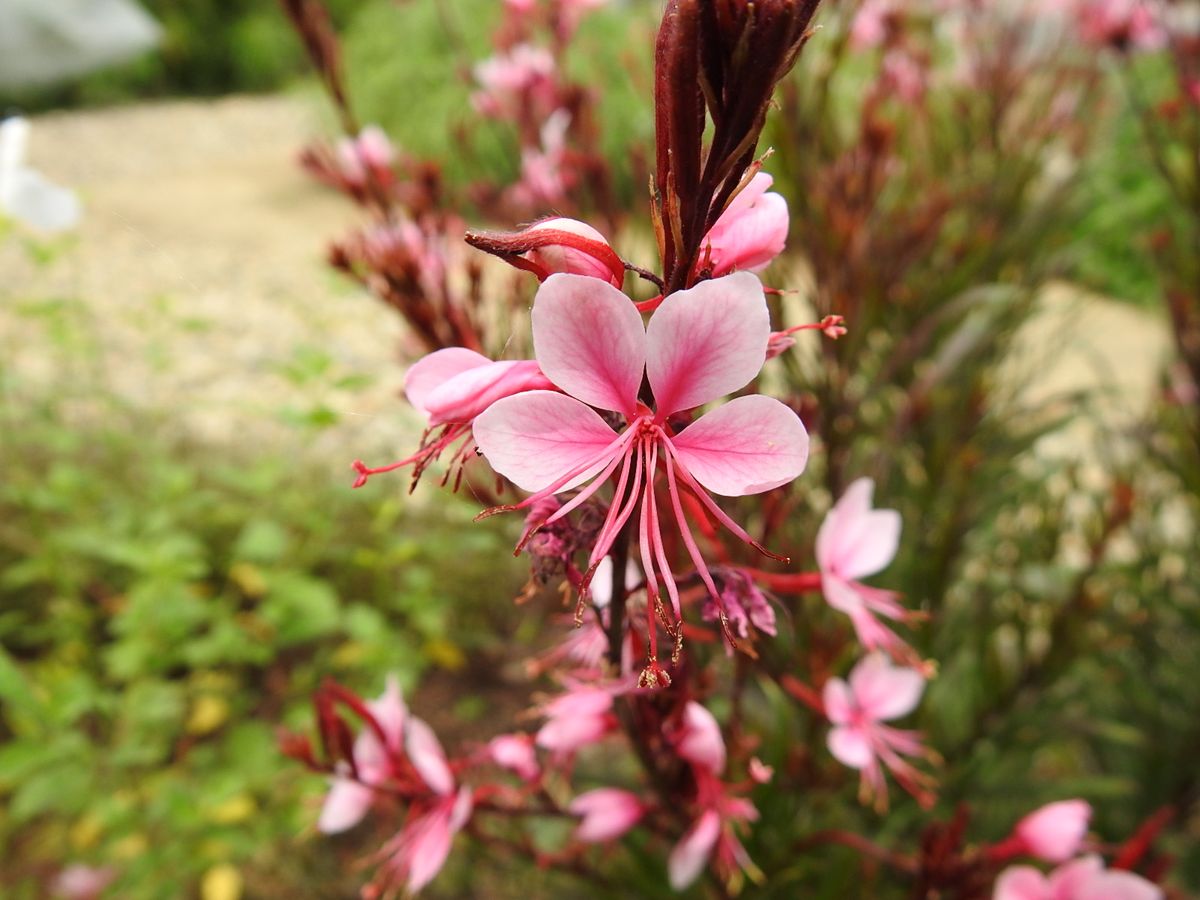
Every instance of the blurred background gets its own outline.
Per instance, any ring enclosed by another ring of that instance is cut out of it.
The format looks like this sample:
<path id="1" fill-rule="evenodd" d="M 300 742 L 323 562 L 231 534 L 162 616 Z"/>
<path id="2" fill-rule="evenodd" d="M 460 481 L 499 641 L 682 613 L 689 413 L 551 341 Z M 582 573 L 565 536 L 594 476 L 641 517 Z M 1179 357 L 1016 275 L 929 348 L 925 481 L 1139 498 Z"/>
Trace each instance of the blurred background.
<path id="1" fill-rule="evenodd" d="M 526 568 L 509 553 L 517 522 L 470 523 L 478 505 L 428 482 L 410 496 L 404 476 L 351 491 L 353 458 L 385 462 L 409 452 L 422 425 L 400 396 L 405 366 L 429 347 L 367 283 L 328 266 L 329 243 L 364 224 L 364 211 L 300 167 L 302 147 L 337 139 L 339 124 L 284 13 L 269 0 L 144 0 L 143 4 L 0 1 L 0 113 L 30 119 L 27 165 L 79 197 L 79 224 L 54 235 L 0 214 L 0 889 L 2 897 L 354 897 L 363 835 L 318 839 L 313 826 L 324 784 L 278 754 L 277 729 L 309 729 L 311 691 L 329 675 L 372 697 L 391 671 L 448 744 L 490 735 L 529 703 L 522 659 L 539 634 L 535 618 L 512 605 Z M 890 584 L 930 615 L 913 640 L 941 668 L 918 723 L 946 759 L 941 810 L 970 802 L 982 837 L 995 838 L 1037 802 L 1082 795 L 1097 807 L 1096 830 L 1123 839 L 1164 804 L 1176 811 L 1161 843 L 1181 890 L 1200 884 L 1197 752 L 1200 748 L 1200 578 L 1195 571 L 1200 451 L 1197 426 L 1200 89 L 1190 98 L 1175 39 L 1066 33 L 1009 3 L 966 2 L 955 32 L 926 4 L 896 0 L 869 33 L 871 3 L 830 3 L 767 128 L 768 170 L 793 211 L 788 253 L 767 272 L 788 310 L 846 315 L 849 337 L 787 358 L 784 374 L 818 443 L 797 489 L 809 542 L 822 513 L 853 477 L 874 475 L 879 504 L 903 511 L 905 544 Z M 660 3 L 612 0 L 584 17 L 559 60 L 587 107 L 600 165 L 580 170 L 576 191 L 540 204 L 496 188 L 526 181 L 521 130 L 477 114 L 478 63 L 496 52 L 505 5 L 485 0 L 328 0 L 358 121 L 380 125 L 403 154 L 437 163 L 441 195 L 468 224 L 504 228 L 556 211 L 600 222 L 623 254 L 653 269 L 644 166 L 653 153 L 651 49 Z M 488 896 L 573 896 L 548 875 L 513 876 L 493 861 L 462 857 L 431 895 L 482 896 L 466 873 L 496 882 Z M 854 826 L 885 839 L 914 833 L 921 811 L 900 804 L 885 826 L 864 810 Z M 527 303 L 531 288 L 487 267 L 488 286 Z M 762 802 L 764 817 L 799 824 L 806 814 Z M 765 826 L 751 855 L 788 852 Z M 817 883 L 801 863 L 790 885 Z M 497 351 L 518 331 L 496 331 Z"/>

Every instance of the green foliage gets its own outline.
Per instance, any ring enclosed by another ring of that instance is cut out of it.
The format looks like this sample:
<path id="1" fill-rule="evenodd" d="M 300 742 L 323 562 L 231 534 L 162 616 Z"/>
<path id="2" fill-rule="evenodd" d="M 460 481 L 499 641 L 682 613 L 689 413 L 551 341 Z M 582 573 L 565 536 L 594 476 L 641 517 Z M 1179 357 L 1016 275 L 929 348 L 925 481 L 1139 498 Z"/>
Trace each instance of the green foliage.
<path id="1" fill-rule="evenodd" d="M 130 409 L 105 392 L 102 381 L 65 378 L 50 397 L 0 370 L 0 625 L 0 846 L 5 859 L 0 890 L 6 896 L 32 896 L 58 866 L 77 860 L 115 866 L 122 898 L 174 897 L 189 892 L 208 868 L 229 862 L 253 879 L 267 872 L 276 895 L 298 895 L 311 876 L 286 848 L 309 826 L 321 783 L 279 756 L 274 732 L 281 724 L 308 730 L 310 693 L 323 678 L 332 676 L 370 695 L 391 671 L 410 687 L 431 664 L 454 667 L 491 640 L 477 621 L 498 580 L 494 561 L 506 558 L 504 539 L 495 528 L 463 534 L 471 513 L 455 502 L 415 512 L 400 501 L 397 484 L 356 492 L 305 455 L 260 444 L 254 453 L 177 438 L 163 416 Z M 89 364 L 90 331 L 78 303 L 20 303 L 26 319 L 41 324 L 44 344 L 66 373 Z M 300 351 L 288 367 L 312 389 L 326 368 L 314 351 Z M 301 447 L 315 426 L 294 425 L 289 443 Z"/>

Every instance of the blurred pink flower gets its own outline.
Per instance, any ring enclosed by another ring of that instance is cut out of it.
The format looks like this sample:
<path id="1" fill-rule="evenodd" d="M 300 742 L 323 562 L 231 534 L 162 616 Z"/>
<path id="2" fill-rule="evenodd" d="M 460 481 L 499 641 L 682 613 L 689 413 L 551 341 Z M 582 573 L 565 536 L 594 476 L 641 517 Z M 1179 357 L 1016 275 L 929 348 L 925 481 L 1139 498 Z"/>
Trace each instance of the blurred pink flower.
<path id="1" fill-rule="evenodd" d="M 531 101 L 541 101 L 551 99 L 554 90 L 553 77 L 557 68 L 552 54 L 547 49 L 523 43 L 513 47 L 506 53 L 499 53 L 475 65 L 473 73 L 481 89 L 472 95 L 472 103 L 480 114 L 494 117 L 513 113 L 523 97 Z"/>
<path id="2" fill-rule="evenodd" d="M 639 544 L 646 583 L 651 661 L 655 656 L 657 629 L 652 623 L 662 584 L 679 619 L 679 594 L 664 551 L 653 483 L 662 457 L 676 524 L 699 576 L 719 608 L 723 603 L 685 518 L 679 492 L 680 481 L 712 515 L 741 540 L 762 548 L 707 495 L 741 496 L 766 491 L 791 481 L 805 468 L 809 437 L 796 414 L 779 401 L 759 395 L 741 396 L 705 414 L 676 434 L 670 419 L 745 386 L 764 365 L 770 326 L 762 285 L 753 274 L 741 273 L 707 281 L 666 297 L 646 326 L 631 300 L 601 279 L 562 274 L 549 277 L 536 294 L 532 316 L 535 354 L 543 372 L 564 392 L 532 391 L 498 401 L 475 420 L 475 440 L 495 471 L 533 494 L 517 507 L 524 508 L 554 494 L 591 482 L 545 521 L 549 524 L 584 503 L 620 469 L 615 495 L 629 500 L 611 505 L 587 563 L 592 571 L 608 553 L 620 529 L 639 508 Z M 629 425 L 619 433 L 591 407 L 622 413 Z M 658 408 L 652 411 L 638 399 L 643 377 L 647 378 Z M 664 676 L 655 663 L 642 673 L 649 685 Z"/>
<path id="3" fill-rule="evenodd" d="M 910 53 L 896 47 L 886 52 L 881 63 L 880 74 L 880 88 L 887 94 L 907 104 L 917 104 L 924 98 L 927 88 L 928 73 L 924 65 Z"/>
<path id="4" fill-rule="evenodd" d="M 542 710 L 548 719 L 538 732 L 536 738 L 537 745 L 561 755 L 570 754 L 587 745 L 597 742 L 617 727 L 617 720 L 612 712 L 613 692 L 608 688 L 592 686 L 577 686 L 551 701 Z"/>
<path id="5" fill-rule="evenodd" d="M 909 652 L 906 644 L 877 619 L 876 615 L 895 620 L 904 620 L 910 614 L 896 601 L 896 593 L 863 585 L 858 579 L 878 573 L 894 559 L 898 548 L 902 523 L 898 511 L 871 509 L 874 482 L 868 478 L 860 478 L 852 483 L 827 514 L 818 531 L 815 552 L 825 598 L 831 607 L 849 615 L 859 640 L 868 651 L 883 647 L 898 656 Z"/>
<path id="6" fill-rule="evenodd" d="M 718 277 L 739 270 L 759 272 L 784 250 L 789 226 L 787 201 L 779 194 L 767 191 L 774 181 L 770 175 L 759 171 L 726 208 L 705 237 L 697 267 L 710 269 L 713 276 Z"/>
<path id="7" fill-rule="evenodd" d="M 1111 46 L 1124 50 L 1154 51 L 1166 45 L 1167 34 L 1155 9 L 1145 0 L 1079 0 L 1075 12 L 1080 36 L 1088 43 L 1097 46 Z"/>
<path id="8" fill-rule="evenodd" d="M 395 157 L 395 150 L 385 132 L 377 126 L 371 125 L 362 129 L 355 138 L 344 137 L 337 143 L 336 152 L 342 176 L 353 187 L 361 189 L 368 183 L 369 177 L 385 187 L 393 178 L 392 167 Z"/>
<path id="9" fill-rule="evenodd" d="M 116 877 L 116 870 L 110 867 L 99 867 L 76 863 L 65 867 L 55 878 L 51 889 L 53 896 L 64 898 L 64 900 L 96 900 Z"/>
<path id="10" fill-rule="evenodd" d="M 865 0 L 856 11 L 850 27 L 850 46 L 857 50 L 874 49 L 883 43 L 887 33 L 886 22 L 888 17 L 893 11 L 894 0 Z"/>
<path id="11" fill-rule="evenodd" d="M 630 792 L 614 788 L 600 788 L 581 794 L 571 801 L 568 808 L 572 814 L 583 817 L 575 833 L 577 839 L 586 843 L 600 843 L 612 841 L 625 833 L 640 820 L 645 810 L 640 800 Z"/>
<path id="12" fill-rule="evenodd" d="M 1069 862 L 1054 870 L 1048 877 L 1036 869 L 1028 866 L 1011 867 L 1002 872 L 995 885 L 993 900 L 1161 900 L 1163 893 L 1156 885 L 1133 873 L 1119 870 L 1105 870 L 1101 858 L 1091 855 Z"/>
<path id="13" fill-rule="evenodd" d="M 711 858 L 719 876 L 727 880 L 739 869 L 747 873 L 756 881 L 760 881 L 763 875 L 750 858 L 735 831 L 758 819 L 758 812 L 750 801 L 729 794 L 725 785 L 712 776 L 700 774 L 698 778 L 700 814 L 673 848 L 668 858 L 668 874 L 670 886 L 677 891 L 682 891 L 695 881 Z"/>
<path id="14" fill-rule="evenodd" d="M 564 109 L 557 109 L 545 119 L 539 133 L 540 147 L 526 147 L 522 151 L 521 179 L 509 189 L 509 195 L 514 202 L 531 207 L 551 207 L 561 203 L 574 180 L 574 175 L 566 165 L 566 136 L 571 120 L 569 112 Z"/>
<path id="15" fill-rule="evenodd" d="M 488 752 L 491 759 L 496 765 L 514 772 L 525 781 L 535 781 L 540 777 L 541 771 L 531 736 L 522 734 L 508 734 L 495 737 L 488 743 Z"/>
<path id="16" fill-rule="evenodd" d="M 775 610 L 747 572 L 733 567 L 714 567 L 713 573 L 719 583 L 728 621 L 738 636 L 744 639 L 749 637 L 751 626 L 765 634 L 774 636 L 776 632 Z M 721 612 L 709 597 L 703 607 L 702 616 L 705 621 L 718 621 Z"/>
<path id="17" fill-rule="evenodd" d="M 393 759 L 402 753 L 405 727 L 409 717 L 397 680 L 389 675 L 384 692 L 379 698 L 366 704 L 380 731 L 365 726 L 355 741 L 352 752 L 357 778 L 349 770 L 333 778 L 317 823 L 318 831 L 329 834 L 344 831 L 356 825 L 366 814 L 374 798 L 374 788 L 385 783 L 393 774 Z"/>
<path id="18" fill-rule="evenodd" d="M 914 669 L 894 667 L 882 653 L 874 653 L 861 660 L 851 672 L 848 682 L 836 677 L 827 681 L 822 695 L 826 714 L 834 726 L 827 739 L 830 752 L 842 763 L 861 772 L 861 797 L 865 803 L 874 797 L 879 808 L 886 807 L 886 785 L 881 764 L 891 770 L 903 787 L 922 802 L 932 801 L 927 777 L 901 758 L 901 754 L 909 756 L 928 755 L 917 732 L 896 729 L 881 723 L 905 716 L 915 709 L 924 690 L 924 677 Z"/>
<path id="19" fill-rule="evenodd" d="M 386 843 L 380 851 L 387 859 L 382 868 L 381 876 L 387 881 L 403 880 L 408 893 L 415 894 L 425 887 L 440 872 L 449 854 L 454 837 L 469 819 L 473 809 L 473 796 L 471 790 L 464 786 L 456 792 L 452 790 L 437 797 L 431 805 L 411 815 L 400 833 Z"/>
<path id="20" fill-rule="evenodd" d="M 1091 806 L 1084 800 L 1074 799 L 1048 804 L 1022 818 L 1014 828 L 1014 835 L 1028 854 L 1052 863 L 1064 862 L 1074 856 L 1079 850 L 1087 830 L 1092 811 Z"/>
<path id="21" fill-rule="evenodd" d="M 678 755 L 694 765 L 702 767 L 714 776 L 719 776 L 724 770 L 726 762 L 726 749 L 718 722 L 708 709 L 695 701 L 688 701 L 684 707 L 681 725 L 671 736 Z"/>

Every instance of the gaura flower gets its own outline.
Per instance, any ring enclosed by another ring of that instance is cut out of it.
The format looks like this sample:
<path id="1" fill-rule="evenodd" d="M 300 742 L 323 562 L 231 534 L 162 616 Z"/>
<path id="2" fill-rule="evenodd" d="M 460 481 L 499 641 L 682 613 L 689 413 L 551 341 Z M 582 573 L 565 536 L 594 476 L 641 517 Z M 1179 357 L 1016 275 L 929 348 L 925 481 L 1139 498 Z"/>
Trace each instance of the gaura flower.
<path id="1" fill-rule="evenodd" d="M 80 204 L 74 193 L 47 180 L 43 175 L 24 164 L 30 129 L 29 121 L 19 116 L 0 121 L 0 216 L 9 216 L 35 229 L 46 232 L 62 231 L 74 227 L 80 219 Z"/>
<path id="2" fill-rule="evenodd" d="M 1085 800 L 1073 799 L 1048 804 L 1023 817 L 1014 828 L 1014 844 L 1020 844 L 1021 851 L 1051 863 L 1061 863 L 1071 858 L 1078 852 L 1086 834 L 1092 811 L 1091 807 Z"/>
<path id="3" fill-rule="evenodd" d="M 705 237 L 698 262 L 699 269 L 709 269 L 715 277 L 739 270 L 759 272 L 784 250 L 789 226 L 788 205 L 779 193 L 767 192 L 774 180 L 769 174 L 758 172 L 732 200 Z"/>
<path id="4" fill-rule="evenodd" d="M 393 179 L 392 165 L 395 159 L 395 150 L 388 137 L 378 126 L 370 125 L 363 128 L 356 137 L 340 139 L 335 150 L 341 175 L 351 187 L 361 190 L 371 181 L 383 187 L 389 185 Z"/>
<path id="5" fill-rule="evenodd" d="M 428 806 L 420 810 L 414 809 L 401 832 L 384 845 L 380 852 L 386 858 L 376 883 L 382 882 L 385 890 L 394 890 L 393 885 L 398 881 L 404 881 L 408 894 L 415 894 L 425 887 L 440 872 L 449 854 L 454 837 L 468 821 L 473 810 L 474 800 L 470 789 L 465 786 L 456 791 L 441 794 Z"/>
<path id="6" fill-rule="evenodd" d="M 993 900 L 1162 900 L 1163 892 L 1159 887 L 1132 872 L 1117 870 L 1105 870 L 1102 860 L 1097 856 L 1091 855 L 1072 861 L 1054 870 L 1048 877 L 1033 867 L 1027 866 L 1011 867 L 1002 872 L 995 885 Z"/>
<path id="7" fill-rule="evenodd" d="M 898 547 L 902 523 L 898 511 L 871 509 L 874 484 L 870 478 L 860 478 L 852 483 L 823 520 L 817 535 L 815 551 L 823 593 L 830 606 L 849 616 L 859 640 L 868 651 L 884 647 L 897 657 L 916 657 L 905 643 L 877 619 L 876 615 L 895 620 L 906 620 L 911 614 L 897 602 L 895 593 L 862 584 L 859 579 L 878 573 L 894 560 Z"/>
<path id="8" fill-rule="evenodd" d="M 613 711 L 613 691 L 603 687 L 582 685 L 573 688 L 550 702 L 543 709 L 547 719 L 536 735 L 536 745 L 563 756 L 568 755 L 587 745 L 597 742 L 615 729 L 618 723 Z"/>
<path id="9" fill-rule="evenodd" d="M 583 818 L 575 832 L 576 839 L 586 843 L 602 843 L 612 841 L 624 834 L 638 822 L 645 812 L 645 808 L 639 799 L 629 791 L 615 788 L 600 788 L 578 795 L 568 806 L 569 812 Z"/>
<path id="10" fill-rule="evenodd" d="M 542 270 L 541 279 L 552 273 L 578 274 L 604 279 L 620 289 L 624 278 L 624 265 L 600 232 L 583 221 L 561 217 L 541 220 L 525 230 L 527 235 L 540 232 L 558 235 L 558 242 L 544 244 L 526 253 L 525 258 Z"/>
<path id="11" fill-rule="evenodd" d="M 541 770 L 534 747 L 533 740 L 529 735 L 519 734 L 504 734 L 491 739 L 487 747 L 487 753 L 493 763 L 515 773 L 524 780 L 530 782 L 537 781 L 541 774 Z"/>
<path id="12" fill-rule="evenodd" d="M 924 805 L 933 800 L 928 777 L 901 758 L 901 754 L 911 756 L 930 755 L 921 743 L 918 732 L 900 730 L 881 723 L 907 715 L 915 708 L 924 690 L 924 677 L 914 669 L 893 667 L 884 654 L 876 653 L 866 657 L 855 666 L 847 681 L 834 677 L 825 682 L 823 697 L 826 714 L 834 726 L 827 739 L 830 752 L 842 763 L 861 772 L 860 798 L 866 803 L 874 796 L 877 808 L 886 809 L 886 786 L 881 763 L 893 772 L 900 784 Z"/>
<path id="13" fill-rule="evenodd" d="M 540 286 L 532 311 L 534 353 L 543 373 L 564 393 L 536 390 L 500 399 L 475 419 L 474 440 L 495 471 L 532 494 L 522 503 L 488 512 L 526 507 L 548 496 L 583 487 L 547 519 L 547 524 L 571 512 L 617 475 L 613 498 L 588 561 L 589 572 L 581 591 L 639 505 L 638 540 L 648 599 L 650 657 L 657 658 L 655 618 L 664 589 L 679 621 L 679 595 L 664 548 L 654 483 L 662 463 L 675 522 L 698 574 L 720 609 L 724 604 L 684 516 L 680 492 L 688 489 L 705 509 L 738 538 L 767 553 L 709 497 L 756 494 L 790 482 L 802 472 L 808 456 L 808 436 L 798 416 L 781 402 L 759 395 L 742 396 L 712 410 L 676 432 L 677 416 L 743 387 L 757 375 L 765 362 L 770 326 L 763 288 L 754 274 L 738 273 L 669 295 L 646 324 L 628 297 L 600 279 L 564 274 L 553 275 Z M 618 433 L 595 409 L 624 416 L 625 426 Z M 653 408 L 639 396 L 645 376 Z"/>
<path id="14" fill-rule="evenodd" d="M 553 390 L 554 386 L 541 372 L 536 362 L 525 360 L 495 362 L 467 348 L 456 347 L 439 350 L 425 356 L 409 369 L 405 382 L 405 392 L 410 403 L 426 416 L 428 427 L 417 452 L 406 458 L 382 467 L 370 468 L 357 459 L 353 464 L 358 474 L 354 487 L 363 486 L 370 476 L 412 465 L 414 469 L 414 483 L 426 466 L 453 444 L 470 433 L 472 420 L 499 398 L 530 390 Z M 470 458 L 473 445 L 466 440 L 453 457 L 461 464 Z"/>
<path id="15" fill-rule="evenodd" d="M 681 892 L 695 881 L 711 858 L 718 876 L 729 883 L 740 869 L 758 884 L 762 882 L 763 874 L 753 862 L 738 837 L 737 830 L 744 829 L 759 818 L 759 812 L 748 799 L 730 794 L 725 784 L 709 773 L 702 771 L 697 774 L 700 814 L 673 848 L 668 858 L 668 875 L 671 888 Z"/>
<path id="16" fill-rule="evenodd" d="M 718 722 L 708 709 L 696 701 L 690 701 L 684 706 L 681 725 L 672 736 L 675 752 L 694 766 L 702 767 L 714 775 L 719 775 L 725 770 L 726 750 Z"/>

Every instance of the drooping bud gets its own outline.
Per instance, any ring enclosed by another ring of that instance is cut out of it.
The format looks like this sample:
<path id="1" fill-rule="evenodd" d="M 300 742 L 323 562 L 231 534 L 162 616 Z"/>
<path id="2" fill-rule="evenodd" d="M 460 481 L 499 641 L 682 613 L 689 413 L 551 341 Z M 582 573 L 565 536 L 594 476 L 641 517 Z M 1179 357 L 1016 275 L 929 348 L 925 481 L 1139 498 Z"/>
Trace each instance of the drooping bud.
<path id="1" fill-rule="evenodd" d="M 623 285 L 625 265 L 600 232 L 584 222 L 567 218 L 550 218 L 538 222 L 520 232 L 510 233 L 468 231 L 465 239 L 470 245 L 500 258 L 516 267 L 534 273 L 541 282 L 554 273 L 578 274 L 602 279 L 619 288 Z"/>

